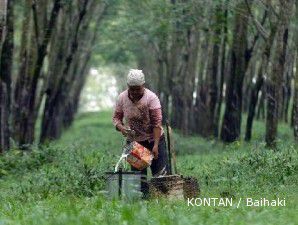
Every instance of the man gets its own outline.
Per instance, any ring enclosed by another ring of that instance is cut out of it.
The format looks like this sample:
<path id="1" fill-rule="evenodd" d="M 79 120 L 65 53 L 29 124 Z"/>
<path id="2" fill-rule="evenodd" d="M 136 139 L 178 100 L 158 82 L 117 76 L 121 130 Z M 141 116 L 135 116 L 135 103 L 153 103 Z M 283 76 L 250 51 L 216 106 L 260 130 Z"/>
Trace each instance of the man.
<path id="1" fill-rule="evenodd" d="M 128 74 L 127 81 L 128 89 L 122 92 L 118 97 L 113 117 L 113 123 L 118 131 L 128 138 L 127 142 L 134 140 L 150 150 L 153 154 L 154 158 L 150 167 L 153 175 L 154 176 L 164 175 L 168 173 L 168 158 L 166 148 L 165 138 L 163 129 L 161 125 L 162 117 L 161 104 L 156 94 L 144 87 L 145 79 L 142 70 L 131 69 Z M 143 169 L 142 174 L 147 175 L 147 169 Z M 124 118 L 126 125 L 122 122 Z M 136 170 L 133 166 L 131 170 Z M 131 131 L 134 131 L 133 135 Z"/>

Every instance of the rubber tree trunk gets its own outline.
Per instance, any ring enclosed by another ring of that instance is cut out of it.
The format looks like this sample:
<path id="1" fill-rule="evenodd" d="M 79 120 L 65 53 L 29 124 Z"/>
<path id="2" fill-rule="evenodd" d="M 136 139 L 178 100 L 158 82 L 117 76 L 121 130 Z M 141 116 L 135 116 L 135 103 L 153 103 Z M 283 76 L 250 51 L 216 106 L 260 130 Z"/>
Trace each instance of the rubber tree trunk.
<path id="1" fill-rule="evenodd" d="M 173 37 L 173 43 L 170 54 L 168 71 L 171 77 L 170 84 L 172 96 L 172 113 L 171 124 L 176 128 L 181 129 L 184 134 L 189 134 L 192 120 L 191 116 L 193 109 L 192 105 L 194 88 L 194 83 L 197 63 L 198 47 L 198 35 L 197 22 L 190 24 L 186 21 L 186 14 L 191 13 L 187 7 L 182 11 L 182 15 L 178 13 L 177 17 L 181 18 L 176 21 Z M 176 3 L 176 1 L 171 1 L 175 8 L 180 7 Z M 187 1 L 179 1 L 179 4 L 183 4 Z"/>
<path id="2" fill-rule="evenodd" d="M 72 101 L 73 95 L 71 92 L 72 87 L 78 78 L 78 76 L 85 76 L 85 74 L 78 73 L 80 66 L 89 57 L 81 58 L 82 52 L 86 49 L 91 48 L 95 41 L 96 30 L 92 34 L 90 31 L 90 24 L 95 15 L 97 18 L 96 27 L 98 27 L 106 9 L 106 5 L 100 5 L 96 4 L 96 1 L 90 1 L 86 0 L 80 4 L 82 4 L 81 10 L 73 22 L 74 24 L 74 28 L 70 33 L 70 37 L 66 38 L 65 43 L 69 50 L 67 51 L 66 56 L 60 64 L 61 70 L 53 88 L 49 85 L 49 91 L 46 96 L 45 107 L 42 122 L 42 127 L 40 141 L 44 142 L 48 140 L 60 138 L 64 125 L 70 122 L 65 120 L 65 114 L 68 113 L 72 114 Z M 63 30 L 64 25 L 66 25 L 66 31 L 68 27 L 67 23 L 61 25 Z M 56 44 L 61 48 L 62 47 L 58 40 Z M 59 58 L 59 54 L 54 57 L 54 59 Z M 97 10 L 97 14 L 93 13 Z M 63 37 L 63 32 L 61 34 Z"/>
<path id="3" fill-rule="evenodd" d="M 259 119 L 265 120 L 265 97 L 266 93 L 265 88 L 264 86 L 261 91 L 261 94 L 260 99 L 257 106 L 257 115 L 256 119 L 260 120 Z"/>
<path id="4" fill-rule="evenodd" d="M 259 103 L 259 113 L 261 110 L 264 111 L 264 91 L 261 90 L 264 89 L 264 75 L 268 69 L 268 67 L 271 55 L 271 51 L 272 47 L 275 37 L 276 32 L 276 28 L 274 27 L 271 31 L 269 36 L 265 43 L 264 49 L 262 51 L 262 55 L 261 64 L 258 73 L 257 77 L 256 82 L 253 86 L 250 97 L 250 101 L 247 120 L 246 126 L 245 141 L 250 141 L 251 139 L 252 130 L 253 122 L 255 116 L 255 112 L 257 107 L 259 95 L 259 93 L 261 93 L 261 97 Z"/>
<path id="5" fill-rule="evenodd" d="M 284 83 L 282 87 L 282 92 L 281 107 L 279 111 L 279 119 L 280 121 L 284 121 L 286 124 L 288 121 L 288 116 L 289 112 L 288 112 L 291 95 L 291 83 L 293 75 L 293 67 L 294 57 L 295 59 L 293 52 L 296 52 L 295 51 L 295 47 L 290 45 L 290 41 L 287 49 L 285 63 L 284 73 L 283 75 L 284 79 Z M 294 51 L 293 50 L 294 47 Z"/>
<path id="6" fill-rule="evenodd" d="M 161 102 L 162 109 L 162 113 L 163 123 L 165 123 L 169 118 L 169 91 L 168 78 L 165 76 L 167 75 L 166 68 L 166 61 L 164 57 L 158 57 L 157 62 L 157 66 L 158 82 L 158 90 L 159 98 Z"/>
<path id="7" fill-rule="evenodd" d="M 231 56 L 230 67 L 231 71 L 229 79 L 227 84 L 226 97 L 226 106 L 222 125 L 221 132 L 221 139 L 225 142 L 232 142 L 237 140 L 240 136 L 241 124 L 242 102 L 242 91 L 243 81 L 246 69 L 248 63 L 248 59 L 246 54 L 247 46 L 247 21 L 246 14 L 247 10 L 246 6 L 244 2 L 237 4 L 236 10 L 243 12 L 235 14 L 235 24 L 233 34 L 233 41 L 231 49 Z"/>
<path id="8" fill-rule="evenodd" d="M 248 113 L 247 121 L 246 126 L 245 141 L 250 141 L 251 139 L 252 129 L 254 117 L 255 115 L 256 107 L 258 100 L 259 92 L 260 92 L 263 85 L 264 80 L 263 73 L 262 60 L 261 63 L 258 73 L 258 75 L 256 81 L 253 86 L 250 95 L 250 99 Z"/>
<path id="9" fill-rule="evenodd" d="M 207 123 L 206 130 L 203 131 L 205 135 L 203 135 L 209 137 L 214 136 L 216 127 L 215 117 L 217 101 L 218 101 L 218 82 L 219 60 L 220 50 L 221 22 L 222 18 L 221 17 L 221 12 L 222 12 L 220 4 L 216 4 L 214 13 L 213 17 L 215 22 L 212 25 L 212 41 L 211 56 L 209 61 L 208 70 L 207 82 L 208 86 L 208 106 L 207 112 L 208 118 L 206 122 Z"/>
<path id="10" fill-rule="evenodd" d="M 208 87 L 206 83 L 205 75 L 207 71 L 209 58 L 210 55 L 208 54 L 204 55 L 200 54 L 199 62 L 198 77 L 197 75 L 198 81 L 196 87 L 196 96 L 195 103 L 193 109 L 193 120 L 192 132 L 196 133 L 204 137 L 207 123 L 206 122 L 208 119 L 208 109 L 207 105 Z M 200 47 L 199 52 L 207 52 L 209 53 L 212 46 L 210 44 L 209 32 L 205 35 L 207 36 L 202 36 L 201 40 L 200 41 Z"/>
<path id="11" fill-rule="evenodd" d="M 71 96 L 67 101 L 68 108 L 65 110 L 63 118 L 63 124 L 64 128 L 68 128 L 72 123 L 74 119 L 74 117 L 78 110 L 79 100 L 81 92 L 86 81 L 89 68 L 89 63 L 91 56 L 91 49 L 86 55 L 83 62 L 81 66 L 77 71 L 77 77 L 75 85 L 73 85 L 71 92 Z"/>
<path id="12" fill-rule="evenodd" d="M 265 137 L 266 143 L 268 147 L 272 148 L 276 147 L 276 141 L 278 125 L 278 121 L 279 109 L 281 100 L 282 88 L 283 80 L 283 76 L 285 68 L 286 53 L 288 42 L 288 34 L 289 32 L 288 27 L 290 18 L 292 13 L 292 9 L 294 6 L 294 0 L 286 0 L 282 2 L 280 13 L 280 23 L 277 28 L 276 37 L 276 42 L 275 53 L 272 64 L 273 64 L 272 71 L 268 78 L 266 83 L 267 87 L 267 106 L 266 129 L 266 133 Z"/>
<path id="13" fill-rule="evenodd" d="M 298 142 L 298 72 L 297 68 L 298 64 L 298 55 L 296 55 L 296 70 L 294 86 L 294 95 L 293 108 L 294 114 L 293 112 L 294 117 L 293 119 L 294 137 L 296 142 Z M 298 53 L 298 50 L 297 51 Z"/>
<path id="14" fill-rule="evenodd" d="M 291 85 L 292 77 L 294 77 L 293 72 L 294 66 L 294 62 L 295 56 L 291 54 L 292 55 L 288 56 L 289 58 L 289 62 L 290 60 L 286 73 L 286 81 L 284 97 L 285 98 L 284 103 L 284 111 L 283 109 L 284 117 L 284 122 L 287 123 L 288 123 L 289 119 L 289 114 L 290 102 L 292 94 L 292 90 Z"/>
<path id="15" fill-rule="evenodd" d="M 37 105 L 38 107 L 37 99 L 41 99 L 37 95 L 37 88 L 47 51 L 48 44 L 55 26 L 61 6 L 61 0 L 55 0 L 50 11 L 49 18 L 45 25 L 42 29 L 36 20 L 41 19 L 38 15 L 44 15 L 41 13 L 30 9 L 38 2 L 34 2 L 31 0 L 26 0 L 25 17 L 23 24 L 23 33 L 21 42 L 21 60 L 19 72 L 16 83 L 14 99 L 14 109 L 13 116 L 14 120 L 13 124 L 14 130 L 14 138 L 21 148 L 26 149 L 33 143 L 34 139 L 35 126 L 37 117 L 38 110 Z"/>
<path id="16" fill-rule="evenodd" d="M 11 87 L 12 67 L 13 61 L 14 41 L 14 14 L 13 10 L 14 4 L 14 0 L 7 1 L 2 1 L 0 5 L 1 20 L 3 19 L 0 26 L 4 25 L 1 30 L 6 31 L 0 34 L 1 41 L 0 54 L 0 113 L 0 153 L 9 150 L 10 146 L 10 130 L 11 98 Z"/>
<path id="17" fill-rule="evenodd" d="M 199 33 L 198 33 L 196 25 L 194 25 L 187 30 L 187 34 L 186 43 L 188 43 L 186 47 L 186 54 L 184 54 L 185 63 L 185 67 L 184 74 L 185 78 L 183 82 L 183 107 L 182 105 L 183 111 L 182 118 L 183 118 L 182 122 L 182 126 L 181 128 L 184 134 L 189 134 L 191 129 L 192 124 L 193 104 L 193 99 L 195 76 L 197 64 L 198 49 L 198 45 Z"/>
<path id="18" fill-rule="evenodd" d="M 296 142 L 298 143 L 298 48 L 297 44 L 298 40 L 298 32 L 297 29 L 295 34 L 296 52 L 296 71 L 294 85 L 294 92 L 293 109 L 293 123 L 294 137 Z M 297 22 L 298 20 L 298 3 L 296 0 L 296 11 L 295 16 Z"/>
<path id="19" fill-rule="evenodd" d="M 215 123 L 214 131 L 214 135 L 217 139 L 218 138 L 219 132 L 219 122 L 220 118 L 221 110 L 223 95 L 223 90 L 224 80 L 226 72 L 226 46 L 227 40 L 228 26 L 227 21 L 228 23 L 228 8 L 225 4 L 224 7 L 225 7 L 224 14 L 224 20 L 222 26 L 223 31 L 222 34 L 221 53 L 220 72 L 219 85 L 218 102 L 217 100 L 216 110 L 214 118 L 214 125 Z"/>

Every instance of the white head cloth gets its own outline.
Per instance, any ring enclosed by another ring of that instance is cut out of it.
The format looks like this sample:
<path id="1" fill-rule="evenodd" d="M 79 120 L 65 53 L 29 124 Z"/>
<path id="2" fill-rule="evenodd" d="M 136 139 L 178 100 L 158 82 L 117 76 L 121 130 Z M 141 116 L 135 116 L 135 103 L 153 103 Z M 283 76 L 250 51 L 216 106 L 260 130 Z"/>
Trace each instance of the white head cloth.
<path id="1" fill-rule="evenodd" d="M 144 84 L 145 82 L 145 78 L 143 73 L 142 70 L 132 69 L 131 68 L 127 76 L 127 84 L 130 86 L 139 86 Z"/>

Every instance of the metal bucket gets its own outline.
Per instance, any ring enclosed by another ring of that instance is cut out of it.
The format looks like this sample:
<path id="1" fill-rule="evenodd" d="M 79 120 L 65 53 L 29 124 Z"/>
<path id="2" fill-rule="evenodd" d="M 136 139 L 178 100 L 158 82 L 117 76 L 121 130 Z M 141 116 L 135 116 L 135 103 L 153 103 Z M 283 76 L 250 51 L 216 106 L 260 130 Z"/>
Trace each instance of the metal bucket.
<path id="1" fill-rule="evenodd" d="M 139 199 L 142 197 L 141 186 L 141 181 L 142 175 L 140 171 L 123 172 L 120 170 L 117 172 L 106 172 L 106 194 L 109 199 L 125 199 L 130 200 Z"/>

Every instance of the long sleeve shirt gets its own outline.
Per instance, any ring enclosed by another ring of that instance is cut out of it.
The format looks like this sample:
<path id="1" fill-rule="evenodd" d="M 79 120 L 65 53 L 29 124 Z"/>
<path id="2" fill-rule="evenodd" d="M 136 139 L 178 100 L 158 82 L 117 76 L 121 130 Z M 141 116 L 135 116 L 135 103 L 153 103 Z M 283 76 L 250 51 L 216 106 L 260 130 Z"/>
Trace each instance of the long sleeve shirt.
<path id="1" fill-rule="evenodd" d="M 161 125 L 162 120 L 162 116 L 161 105 L 159 100 L 155 93 L 146 88 L 145 89 L 144 94 L 140 100 L 136 102 L 132 102 L 128 96 L 128 90 L 126 90 L 118 96 L 113 116 L 113 123 L 116 127 L 119 123 L 127 125 L 133 130 L 135 131 L 135 141 L 144 141 L 146 140 L 153 141 L 153 128 L 158 126 L 161 130 L 163 135 L 163 129 Z"/>

